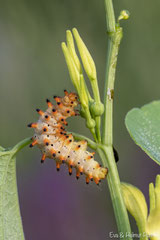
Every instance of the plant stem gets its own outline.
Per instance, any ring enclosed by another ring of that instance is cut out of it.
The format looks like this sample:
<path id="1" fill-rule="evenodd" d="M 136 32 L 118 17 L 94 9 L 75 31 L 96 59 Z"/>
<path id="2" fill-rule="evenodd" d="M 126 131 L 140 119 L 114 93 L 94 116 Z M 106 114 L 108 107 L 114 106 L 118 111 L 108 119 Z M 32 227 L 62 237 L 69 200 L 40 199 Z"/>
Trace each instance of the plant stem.
<path id="1" fill-rule="evenodd" d="M 113 150 L 113 102 L 114 86 L 116 67 L 118 52 L 120 43 L 122 36 L 122 27 L 116 26 L 115 21 L 114 11 L 113 7 L 112 0 L 105 0 L 107 26 L 107 28 L 109 38 L 108 41 L 108 51 L 106 67 L 106 76 L 104 92 L 104 111 L 102 131 L 102 145 L 99 145 L 98 152 L 102 160 L 104 166 L 108 166 L 108 176 L 107 176 L 109 188 L 110 193 L 113 206 L 119 234 L 122 234 L 121 239 L 132 239 L 130 225 L 127 212 L 121 191 L 119 175 L 115 161 Z"/>
<path id="2" fill-rule="evenodd" d="M 23 148 L 28 145 L 32 142 L 31 138 L 27 138 L 23 140 L 17 144 L 12 148 L 12 150 L 14 153 L 15 154 L 18 152 Z"/>
<path id="3" fill-rule="evenodd" d="M 96 124 L 95 128 L 96 127 L 97 138 L 99 143 L 101 143 L 101 135 L 100 131 L 101 127 L 101 118 L 102 117 L 98 116 L 96 117 L 95 118 Z"/>
<path id="4" fill-rule="evenodd" d="M 106 20 L 107 28 L 108 32 L 115 32 L 115 18 L 114 11 L 113 7 L 112 0 L 105 0 L 105 4 L 106 16 Z"/>
<path id="5" fill-rule="evenodd" d="M 107 180 L 108 184 L 110 193 L 115 215 L 116 220 L 119 234 L 121 234 L 121 239 L 125 239 L 130 240 L 132 239 L 131 234 L 130 224 L 128 218 L 127 210 L 126 209 L 121 191 L 121 188 L 120 181 L 117 168 L 116 163 L 114 158 L 113 149 L 112 147 L 109 147 L 102 145 L 98 148 L 98 152 L 102 160 L 104 166 L 106 166 L 107 164 L 108 170 Z"/>
<path id="6" fill-rule="evenodd" d="M 103 122 L 105 131 L 102 132 L 102 143 L 106 145 L 112 145 L 113 141 L 112 136 L 114 135 L 112 134 L 113 130 L 113 105 L 114 85 L 116 68 L 117 58 L 118 54 L 119 46 L 122 36 L 122 28 L 117 26 L 115 32 L 109 33 L 108 47 L 108 51 L 106 69 L 106 78 L 104 92 L 104 111 Z"/>

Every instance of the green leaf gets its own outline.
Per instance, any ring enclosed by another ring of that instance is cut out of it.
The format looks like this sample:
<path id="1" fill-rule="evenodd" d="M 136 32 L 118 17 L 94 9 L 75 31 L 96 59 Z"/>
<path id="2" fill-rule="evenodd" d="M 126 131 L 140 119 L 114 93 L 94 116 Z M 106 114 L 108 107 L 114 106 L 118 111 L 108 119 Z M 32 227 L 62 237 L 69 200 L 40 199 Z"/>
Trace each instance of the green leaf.
<path id="1" fill-rule="evenodd" d="M 11 149 L 5 149 L 1 147 L 0 148 L 0 239 L 3 240 L 23 240 L 24 238 L 23 230 L 22 225 L 19 206 L 16 177 L 16 158 L 15 156 L 18 151 L 23 147 L 29 144 L 31 141 L 30 139 L 26 139 L 21 142 Z"/>
<path id="2" fill-rule="evenodd" d="M 135 108 L 128 112 L 125 121 L 126 126 L 131 136 L 137 145 L 139 145 L 154 161 L 158 164 L 160 164 L 160 101 L 153 101 L 139 109 Z"/>

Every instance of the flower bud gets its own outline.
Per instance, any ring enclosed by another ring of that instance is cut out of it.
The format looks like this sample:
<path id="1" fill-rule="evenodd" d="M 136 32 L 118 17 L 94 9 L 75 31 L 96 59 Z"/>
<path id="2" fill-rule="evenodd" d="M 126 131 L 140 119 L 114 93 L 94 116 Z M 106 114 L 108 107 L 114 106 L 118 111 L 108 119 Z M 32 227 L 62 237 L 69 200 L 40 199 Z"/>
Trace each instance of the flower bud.
<path id="1" fill-rule="evenodd" d="M 127 20 L 130 16 L 130 14 L 128 10 L 123 10 L 120 12 L 120 16 L 118 18 L 118 22 L 123 19 L 123 20 Z"/>
<path id="2" fill-rule="evenodd" d="M 121 186 L 125 203 L 127 209 L 130 213 L 135 219 L 139 230 L 142 230 L 143 228 L 143 232 L 145 230 L 145 226 L 147 217 L 147 213 L 148 211 L 146 202 L 145 198 L 143 194 L 139 189 L 134 186 L 130 184 L 125 183 L 121 183 Z"/>
<path id="3" fill-rule="evenodd" d="M 92 129 L 95 127 L 96 123 L 95 123 L 94 119 L 87 119 L 86 124 L 87 128 Z"/>
<path id="4" fill-rule="evenodd" d="M 78 57 L 76 53 L 75 48 L 74 42 L 72 34 L 70 30 L 67 30 L 66 32 L 67 46 L 71 56 L 74 62 L 74 65 L 75 63 L 77 69 L 80 74 L 82 73 L 82 68 Z"/>
<path id="5" fill-rule="evenodd" d="M 80 78 L 80 82 L 79 95 L 81 104 L 83 107 L 87 107 L 88 105 L 88 96 L 86 90 L 86 88 L 83 75 L 81 73 Z"/>
<path id="6" fill-rule="evenodd" d="M 77 90 L 77 92 L 80 85 L 80 74 L 74 62 L 68 49 L 65 43 L 63 41 L 62 46 L 62 48 L 65 58 L 68 68 L 70 76 L 71 79 L 74 85 Z"/>
<path id="7" fill-rule="evenodd" d="M 99 102 L 92 102 L 90 106 L 90 110 L 93 116 L 101 116 L 103 114 L 104 110 L 104 106 L 101 102 L 97 103 Z"/>
<path id="8" fill-rule="evenodd" d="M 150 183 L 149 188 L 150 207 L 150 213 L 147 220 L 146 225 L 146 232 L 150 237 L 151 240 L 159 240 L 160 238 L 160 175 L 157 175 L 156 179 L 155 188 L 154 187 L 153 183 Z"/>
<path id="9" fill-rule="evenodd" d="M 85 111 L 83 107 L 81 105 L 80 113 L 81 117 L 85 118 Z"/>
<path id="10" fill-rule="evenodd" d="M 96 79 L 97 77 L 95 64 L 86 46 L 80 36 L 76 28 L 74 28 L 73 31 L 74 36 L 76 41 L 79 52 L 83 63 L 84 68 L 86 72 L 86 73 L 90 80 Z"/>

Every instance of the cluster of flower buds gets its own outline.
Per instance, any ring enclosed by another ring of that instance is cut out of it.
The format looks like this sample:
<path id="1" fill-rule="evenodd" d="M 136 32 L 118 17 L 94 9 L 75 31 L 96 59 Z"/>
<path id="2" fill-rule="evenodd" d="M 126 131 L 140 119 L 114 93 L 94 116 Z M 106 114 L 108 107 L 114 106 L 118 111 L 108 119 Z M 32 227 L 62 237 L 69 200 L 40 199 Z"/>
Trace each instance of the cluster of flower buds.
<path id="1" fill-rule="evenodd" d="M 66 44 L 64 41 L 62 44 L 62 48 L 68 68 L 71 80 L 78 93 L 80 99 L 81 107 L 81 114 L 86 120 L 86 126 L 90 129 L 96 140 L 97 136 L 96 129 L 98 129 L 96 125 L 97 124 L 99 123 L 96 118 L 101 116 L 102 115 L 104 111 L 104 107 L 102 103 L 101 103 L 98 85 L 97 78 L 96 67 L 92 57 L 83 41 L 78 32 L 75 28 L 71 31 L 67 30 L 66 35 Z M 91 96 L 87 87 L 87 85 L 84 78 L 83 70 L 84 69 L 85 72 L 87 76 L 90 81 L 93 92 L 93 99 Z M 74 38 L 77 46 L 81 59 L 83 66 L 83 68 L 79 59 L 76 52 L 74 42 Z M 73 36 L 72 34 L 73 31 Z"/>

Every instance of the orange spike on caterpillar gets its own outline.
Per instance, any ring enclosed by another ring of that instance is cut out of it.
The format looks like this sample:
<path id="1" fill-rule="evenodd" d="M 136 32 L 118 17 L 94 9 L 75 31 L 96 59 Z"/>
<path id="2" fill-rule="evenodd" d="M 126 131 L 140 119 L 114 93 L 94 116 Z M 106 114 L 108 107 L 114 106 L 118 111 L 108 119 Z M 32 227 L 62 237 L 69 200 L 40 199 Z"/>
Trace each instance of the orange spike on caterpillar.
<path id="1" fill-rule="evenodd" d="M 81 167 L 78 167 L 78 172 L 79 170 L 81 176 L 83 173 L 83 167 L 79 166 Z"/>
<path id="2" fill-rule="evenodd" d="M 86 184 L 89 184 L 90 179 L 87 175 L 86 180 Z"/>
<path id="3" fill-rule="evenodd" d="M 46 157 L 45 154 L 43 154 L 41 159 L 41 163 L 44 163 Z"/>
<path id="4" fill-rule="evenodd" d="M 43 112 L 41 109 L 36 109 L 40 116 L 38 122 L 29 124 L 28 126 L 34 129 L 35 133 L 32 139 L 33 141 L 30 147 L 37 145 L 42 152 L 41 162 L 44 162 L 46 158 L 50 158 L 56 160 L 56 167 L 58 172 L 61 164 L 65 163 L 68 167 L 69 174 L 71 175 L 74 167 L 76 170 L 76 178 L 79 179 L 80 175 L 84 174 L 86 178 L 87 185 L 89 182 L 94 180 L 97 185 L 98 185 L 101 179 L 104 179 L 107 173 L 107 168 L 101 167 L 98 162 L 94 160 L 94 152 L 87 152 L 87 141 L 85 140 L 80 141 L 76 142 L 74 139 L 72 134 L 67 133 L 64 127 L 67 123 L 66 119 L 77 114 L 77 110 L 75 108 L 79 103 L 78 96 L 74 93 L 70 93 L 64 90 L 64 97 L 60 97 L 54 96 L 56 103 L 54 106 L 48 99 L 46 101 L 48 106 L 47 110 Z"/>
<path id="5" fill-rule="evenodd" d="M 72 168 L 70 166 L 68 167 L 69 175 L 72 175 Z"/>
<path id="6" fill-rule="evenodd" d="M 32 147 L 36 145 L 37 143 L 38 145 L 38 141 L 36 140 L 35 140 L 28 146 Z"/>
<path id="7" fill-rule="evenodd" d="M 42 116 L 43 114 L 44 116 L 44 112 L 42 110 L 38 109 L 35 110 Z"/>
<path id="8" fill-rule="evenodd" d="M 50 101 L 49 99 L 46 99 L 47 104 L 50 109 L 51 107 L 52 109 L 53 105 Z"/>
<path id="9" fill-rule="evenodd" d="M 65 95 L 68 96 L 69 94 L 67 90 L 64 90 Z"/>
<path id="10" fill-rule="evenodd" d="M 97 185 L 99 185 L 100 179 L 99 178 L 95 178 L 94 180 Z"/>
<path id="11" fill-rule="evenodd" d="M 28 124 L 28 127 L 33 128 L 37 128 L 37 123 L 32 123 Z"/>
<path id="12" fill-rule="evenodd" d="M 79 179 L 80 175 L 80 173 L 78 169 L 76 171 L 76 175 L 77 181 Z"/>
<path id="13" fill-rule="evenodd" d="M 56 162 L 56 168 L 58 172 L 60 169 L 60 162 Z"/>

